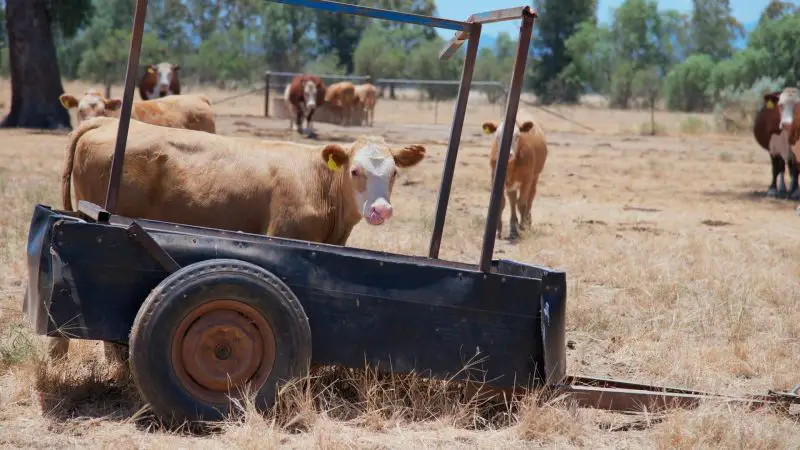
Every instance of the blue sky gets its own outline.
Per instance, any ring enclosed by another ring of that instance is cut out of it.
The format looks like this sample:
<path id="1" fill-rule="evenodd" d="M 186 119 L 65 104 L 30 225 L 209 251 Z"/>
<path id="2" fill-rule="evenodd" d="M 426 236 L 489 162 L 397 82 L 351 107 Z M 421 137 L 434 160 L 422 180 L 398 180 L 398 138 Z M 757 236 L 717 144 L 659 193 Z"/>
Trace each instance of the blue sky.
<path id="1" fill-rule="evenodd" d="M 441 17 L 458 20 L 465 20 L 471 13 L 531 4 L 530 0 L 435 0 Z M 741 23 L 749 23 L 757 20 L 761 12 L 769 2 L 769 0 L 730 0 L 733 14 Z M 513 35 L 518 33 L 518 20 L 509 22 L 484 25 L 483 32 L 490 35 L 495 35 L 503 30 Z M 692 9 L 692 0 L 658 0 L 659 9 L 673 9 L 683 12 L 690 13 Z M 598 14 L 600 22 L 608 22 L 611 16 L 610 9 L 618 6 L 624 0 L 598 0 Z M 450 38 L 454 32 L 447 30 L 438 30 L 444 38 Z M 795 4 L 800 4 L 800 0 L 794 0 Z"/>

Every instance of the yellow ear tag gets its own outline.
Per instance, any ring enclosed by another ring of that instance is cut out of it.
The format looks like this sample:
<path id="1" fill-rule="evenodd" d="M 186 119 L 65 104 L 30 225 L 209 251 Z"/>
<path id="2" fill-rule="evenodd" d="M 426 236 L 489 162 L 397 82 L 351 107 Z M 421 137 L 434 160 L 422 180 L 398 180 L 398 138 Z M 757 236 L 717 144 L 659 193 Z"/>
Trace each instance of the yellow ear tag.
<path id="1" fill-rule="evenodd" d="M 772 100 L 769 100 L 767 104 L 767 108 L 769 109 L 773 109 L 775 106 Z"/>
<path id="2" fill-rule="evenodd" d="M 492 133 L 491 132 L 489 128 L 490 127 L 483 127 L 483 129 L 484 135 L 488 135 Z"/>
<path id="3" fill-rule="evenodd" d="M 329 154 L 328 161 L 327 159 L 327 164 L 328 168 L 332 171 L 338 171 L 340 168 L 336 162 L 334 161 L 333 154 Z"/>

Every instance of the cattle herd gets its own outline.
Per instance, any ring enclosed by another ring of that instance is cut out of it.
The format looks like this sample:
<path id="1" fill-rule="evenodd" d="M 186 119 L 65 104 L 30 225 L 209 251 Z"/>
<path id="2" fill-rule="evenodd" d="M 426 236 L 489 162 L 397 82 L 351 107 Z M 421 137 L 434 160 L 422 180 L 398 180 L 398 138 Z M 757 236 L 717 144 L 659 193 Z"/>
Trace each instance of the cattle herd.
<path id="1" fill-rule="evenodd" d="M 375 227 L 392 218 L 391 197 L 398 169 L 413 167 L 425 158 L 426 150 L 421 144 L 392 149 L 382 138 L 365 136 L 346 146 L 334 144 L 317 147 L 217 135 L 211 99 L 201 94 L 180 94 L 177 64 L 162 63 L 148 66 L 138 88 L 143 101 L 133 104 L 117 213 L 128 216 L 345 246 L 353 227 L 362 220 Z M 65 108 L 77 108 L 78 127 L 69 135 L 62 175 L 63 210 L 73 211 L 72 198 L 103 204 L 118 126 L 120 99 L 106 99 L 98 90 L 90 89 L 79 99 L 66 93 L 59 98 Z M 767 195 L 797 198 L 800 125 L 797 118 L 798 89 L 790 88 L 767 94 L 753 124 L 756 141 L 771 155 L 772 176 Z M 531 226 L 531 211 L 538 181 L 548 155 L 545 132 L 525 111 L 520 111 L 514 128 L 500 213 L 508 200 L 511 210 L 510 237 Z M 341 109 L 346 118 L 355 111 L 366 112 L 371 126 L 377 92 L 372 84 L 335 83 L 327 87 L 319 77 L 298 74 L 286 87 L 284 98 L 292 112 L 291 120 L 301 132 L 304 118 L 310 131 L 314 111 L 325 103 Z M 504 123 L 484 122 L 483 133 L 492 135 L 488 167 L 494 175 Z M 50 338 L 50 357 L 64 356 L 70 344 L 66 338 Z M 119 344 L 105 343 L 106 357 L 119 363 L 125 354 Z M 784 179 L 785 166 L 788 165 L 792 181 L 787 191 Z M 502 233 L 501 222 L 496 229 L 499 238 Z"/>

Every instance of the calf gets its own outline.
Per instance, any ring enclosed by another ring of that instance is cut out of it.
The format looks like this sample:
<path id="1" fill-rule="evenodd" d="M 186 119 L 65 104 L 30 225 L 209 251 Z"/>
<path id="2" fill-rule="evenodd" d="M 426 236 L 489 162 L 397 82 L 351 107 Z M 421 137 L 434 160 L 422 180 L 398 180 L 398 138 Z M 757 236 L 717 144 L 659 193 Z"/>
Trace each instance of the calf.
<path id="1" fill-rule="evenodd" d="M 215 133 L 215 121 L 210 99 L 204 95 L 198 94 L 173 95 L 172 96 L 134 103 L 131 112 L 132 119 L 156 125 L 174 128 L 182 128 Z M 92 117 L 119 117 L 121 104 L 121 99 L 106 99 L 102 93 L 95 89 L 88 89 L 80 100 L 69 94 L 62 94 L 59 99 L 66 109 L 77 108 L 77 114 L 78 124 Z"/>
<path id="2" fill-rule="evenodd" d="M 782 124 L 786 122 L 787 126 L 793 122 L 792 108 L 782 108 L 780 102 L 782 96 L 785 105 L 787 101 L 793 104 L 792 95 L 796 96 L 796 88 L 787 88 L 783 92 L 779 91 L 764 94 L 762 106 L 757 113 L 754 120 L 753 131 L 755 139 L 763 149 L 767 151 L 771 159 L 772 169 L 771 182 L 767 191 L 767 196 L 774 197 L 786 195 L 790 198 L 795 199 L 800 198 L 800 192 L 798 192 L 798 174 L 800 170 L 798 160 L 789 149 L 791 145 L 788 132 L 784 133 Z M 791 178 L 790 188 L 787 193 L 784 177 L 785 169 L 788 165 Z"/>
<path id="3" fill-rule="evenodd" d="M 543 131 L 533 120 L 521 120 L 517 118 L 517 124 L 514 128 L 504 187 L 511 208 L 510 235 L 511 239 L 518 236 L 518 228 L 523 232 L 531 223 L 531 213 L 532 203 L 536 195 L 537 184 L 548 154 L 546 139 Z M 499 126 L 492 122 L 484 122 L 482 127 L 485 134 L 493 134 L 490 155 L 490 164 L 493 181 L 498 158 L 499 146 L 503 131 L 504 123 L 500 122 Z M 505 198 L 501 199 L 500 214 L 498 218 L 497 233 L 499 239 L 502 234 L 502 215 L 505 205 Z M 522 219 L 520 224 L 517 214 L 518 209 Z"/>
<path id="4" fill-rule="evenodd" d="M 298 132 L 302 134 L 302 126 L 303 116 L 306 119 L 308 131 L 312 131 L 311 119 L 316 109 L 320 106 L 325 103 L 326 89 L 323 81 L 318 77 L 311 75 L 296 75 L 285 89 L 284 97 L 290 112 L 290 116 L 294 116 Z M 292 122 L 290 117 L 290 129 L 292 129 Z"/>
<path id="5" fill-rule="evenodd" d="M 348 81 L 343 81 L 332 84 L 326 88 L 325 97 L 325 103 L 341 109 L 343 114 L 340 120 L 340 125 L 350 125 L 353 111 L 358 105 L 355 103 L 356 97 L 354 85 Z"/>
<path id="6" fill-rule="evenodd" d="M 170 95 L 176 95 L 180 94 L 180 84 L 178 74 L 180 66 L 176 64 L 172 64 L 168 62 L 162 62 L 156 65 L 148 65 L 146 68 L 139 85 L 139 92 L 142 100 L 147 100 Z"/>
<path id="7" fill-rule="evenodd" d="M 359 139 L 347 148 L 334 144 L 319 148 L 282 144 L 283 151 L 274 151 L 274 144 L 256 140 L 208 134 L 190 130 L 165 128 L 131 120 L 116 213 L 120 215 L 339 245 L 345 245 L 352 230 L 362 220 L 371 225 L 382 225 L 394 215 L 391 198 L 398 169 L 412 167 L 425 157 L 425 148 L 419 144 L 393 150 L 380 138 L 370 137 Z M 64 211 L 72 210 L 70 183 L 74 184 L 75 199 L 100 204 L 104 201 L 119 122 L 116 118 L 97 117 L 84 121 L 69 135 L 62 175 L 62 196 Z M 59 337 L 51 340 L 50 355 L 56 359 L 68 351 L 68 340 Z M 121 347 L 106 343 L 107 358 L 122 360 Z M 295 147 L 295 151 L 284 151 L 287 146 Z"/>
<path id="8" fill-rule="evenodd" d="M 378 92 L 374 85 L 366 83 L 361 85 L 355 86 L 355 93 L 359 103 L 365 113 L 367 122 L 370 127 L 373 126 L 374 112 Z"/>

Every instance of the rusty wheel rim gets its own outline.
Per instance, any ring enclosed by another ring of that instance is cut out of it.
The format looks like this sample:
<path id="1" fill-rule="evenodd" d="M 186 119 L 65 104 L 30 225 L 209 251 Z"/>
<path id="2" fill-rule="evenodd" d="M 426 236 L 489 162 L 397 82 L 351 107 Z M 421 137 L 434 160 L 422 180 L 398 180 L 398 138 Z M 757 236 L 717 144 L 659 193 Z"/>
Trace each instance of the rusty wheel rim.
<path id="1" fill-rule="evenodd" d="M 172 339 L 171 352 L 173 366 L 180 383 L 197 398 L 213 403 L 225 403 L 229 396 L 236 397 L 247 383 L 257 390 L 263 385 L 272 371 L 276 351 L 274 334 L 267 320 L 254 308 L 242 302 L 231 300 L 215 300 L 204 304 L 191 312 L 181 321 Z"/>

